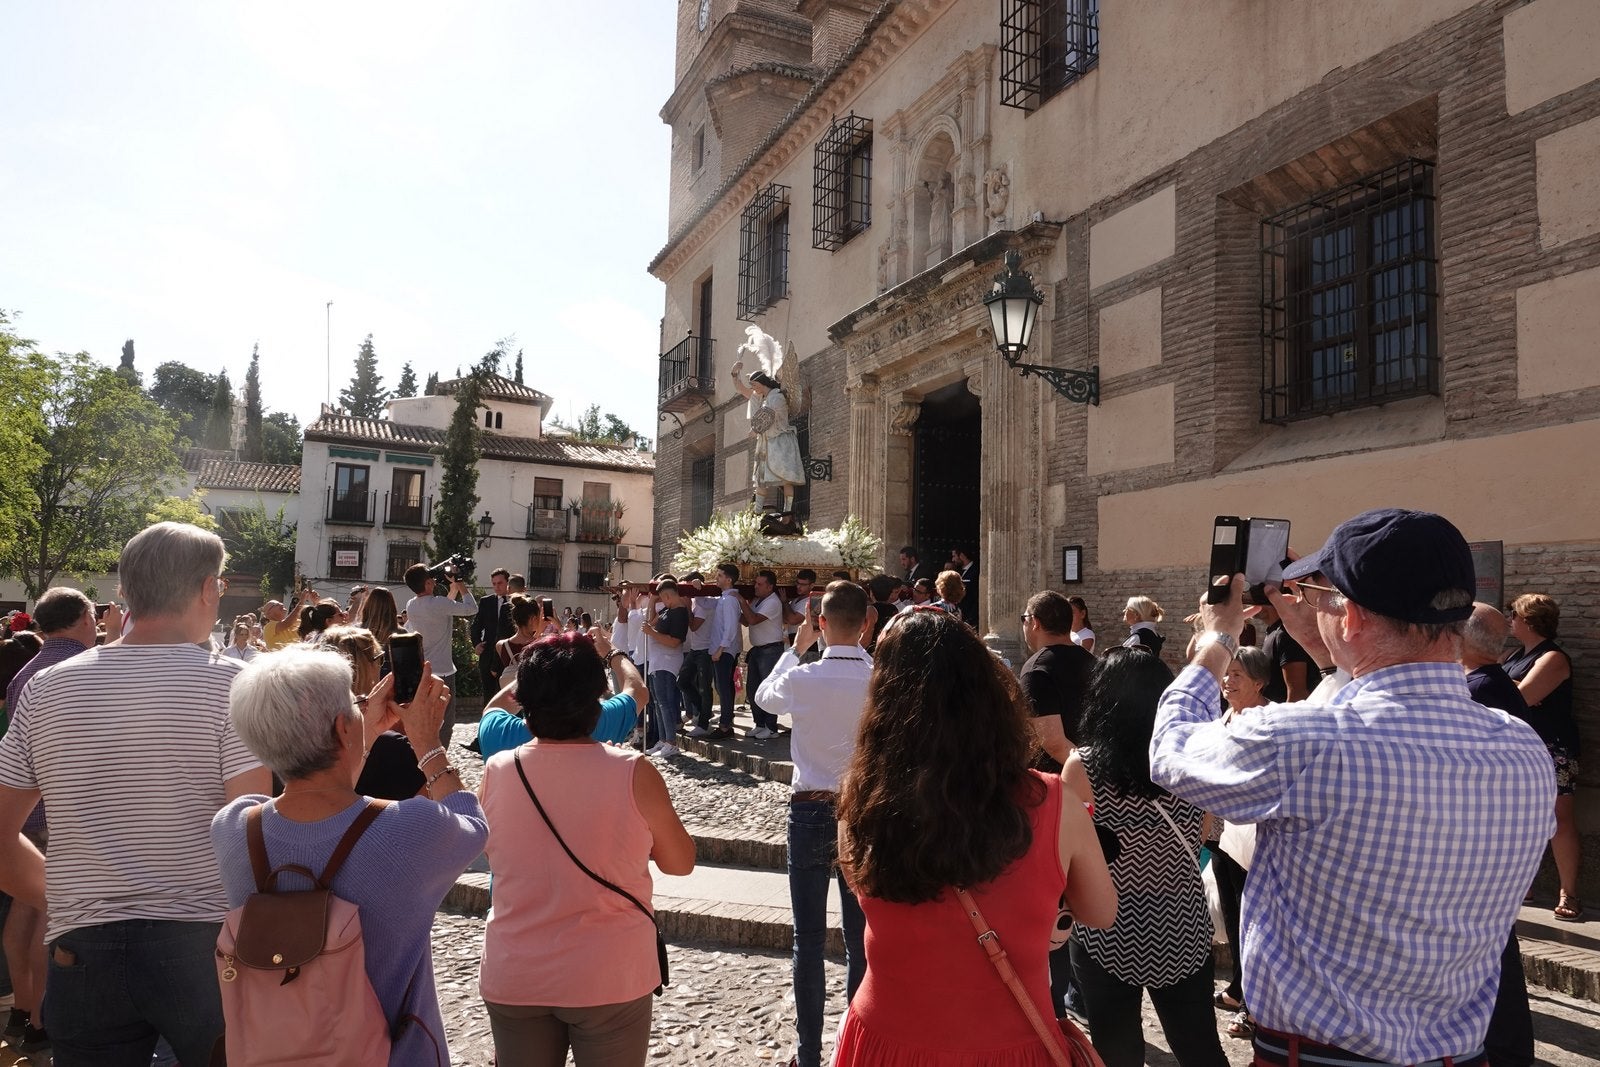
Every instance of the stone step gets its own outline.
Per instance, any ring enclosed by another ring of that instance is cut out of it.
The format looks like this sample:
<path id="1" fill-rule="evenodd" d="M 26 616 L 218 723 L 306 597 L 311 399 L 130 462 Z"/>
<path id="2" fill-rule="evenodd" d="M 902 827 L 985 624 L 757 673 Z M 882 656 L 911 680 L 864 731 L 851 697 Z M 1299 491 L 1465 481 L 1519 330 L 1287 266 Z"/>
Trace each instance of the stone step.
<path id="1" fill-rule="evenodd" d="M 686 826 L 696 846 L 696 859 L 698 864 L 726 867 L 742 867 L 785 872 L 787 868 L 787 847 L 785 835 L 754 830 L 734 830 L 712 827 Z"/>
<path id="2" fill-rule="evenodd" d="M 751 738 L 747 735 L 754 726 L 747 705 L 738 705 L 735 709 L 734 723 L 735 737 L 725 739 L 696 738 L 688 736 L 687 731 L 680 731 L 676 743 L 682 749 L 708 760 L 769 780 L 789 784 L 793 782 L 794 768 L 790 756 L 789 733 L 781 732 L 775 737 L 764 740 Z"/>
<path id="3" fill-rule="evenodd" d="M 1556 920 L 1551 913 L 1551 903 L 1522 908 L 1516 925 L 1527 982 L 1600 1004 L 1600 921 L 1592 919 L 1583 922 L 1569 923 Z"/>

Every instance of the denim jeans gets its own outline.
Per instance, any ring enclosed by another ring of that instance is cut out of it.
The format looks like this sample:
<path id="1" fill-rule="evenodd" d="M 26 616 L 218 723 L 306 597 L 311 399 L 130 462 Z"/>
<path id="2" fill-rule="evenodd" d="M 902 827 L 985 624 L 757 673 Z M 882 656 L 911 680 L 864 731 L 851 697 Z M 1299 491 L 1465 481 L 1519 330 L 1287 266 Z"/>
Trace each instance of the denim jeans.
<path id="1" fill-rule="evenodd" d="M 206 1064 L 224 1026 L 214 955 L 220 923 L 145 920 L 128 920 L 80 928 L 57 938 L 51 945 L 43 1013 L 57 1067 L 147 1067 L 160 1036 L 165 1038 L 182 1064 Z"/>
<path id="2" fill-rule="evenodd" d="M 784 650 L 783 642 L 777 642 L 755 647 L 749 650 L 746 657 L 745 688 L 755 726 L 771 729 L 778 725 L 778 717 L 761 710 L 756 700 L 756 693 L 760 685 L 774 669 Z"/>
<path id="3" fill-rule="evenodd" d="M 796 1009 L 796 1025 L 799 1067 L 819 1067 L 825 1000 L 824 955 L 827 927 L 827 902 L 829 882 L 838 881 L 847 958 L 847 1004 L 865 975 L 864 918 L 859 904 L 837 870 L 837 825 L 831 801 L 791 801 L 788 818 L 788 870 L 794 929 L 792 970 Z"/>
<path id="4" fill-rule="evenodd" d="M 651 687 L 653 694 L 653 704 L 658 740 L 674 744 L 681 717 L 677 676 L 674 671 L 656 670 L 651 673 Z"/>
<path id="5" fill-rule="evenodd" d="M 684 665 L 678 676 L 680 695 L 686 708 L 694 714 L 696 725 L 702 728 L 709 728 L 712 705 L 713 674 L 709 651 L 703 650 L 690 650 L 686 653 Z"/>
<path id="6" fill-rule="evenodd" d="M 721 657 L 712 662 L 714 679 L 720 705 L 719 718 L 719 726 L 731 730 L 734 722 L 734 674 L 738 656 L 731 652 L 724 652 Z"/>

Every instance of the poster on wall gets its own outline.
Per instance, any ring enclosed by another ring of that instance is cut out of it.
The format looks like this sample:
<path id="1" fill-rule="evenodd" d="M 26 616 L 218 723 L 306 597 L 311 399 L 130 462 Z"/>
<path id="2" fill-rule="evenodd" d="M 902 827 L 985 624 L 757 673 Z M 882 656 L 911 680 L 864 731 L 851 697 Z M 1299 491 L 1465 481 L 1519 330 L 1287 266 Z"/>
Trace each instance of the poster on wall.
<path id="1" fill-rule="evenodd" d="M 360 568 L 360 554 L 358 550 L 336 550 L 334 566 L 341 569 L 348 568 Z"/>
<path id="2" fill-rule="evenodd" d="M 1499 608 L 1505 605 L 1503 582 L 1503 541 L 1498 541 L 1469 542 L 1477 581 L 1476 599 Z"/>

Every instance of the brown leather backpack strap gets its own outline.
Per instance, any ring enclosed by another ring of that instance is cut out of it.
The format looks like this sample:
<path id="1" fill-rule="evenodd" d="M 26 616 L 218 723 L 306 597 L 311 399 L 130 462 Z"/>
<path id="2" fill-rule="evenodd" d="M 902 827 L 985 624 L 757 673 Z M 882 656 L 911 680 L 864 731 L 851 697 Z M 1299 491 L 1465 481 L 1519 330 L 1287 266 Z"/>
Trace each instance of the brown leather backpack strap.
<path id="1" fill-rule="evenodd" d="M 1059 1029 L 1046 1024 L 1025 989 L 992 927 L 987 924 L 976 902 L 966 889 L 956 887 L 955 892 L 961 907 L 967 914 L 978 936 L 977 940 L 1045 1047 L 1052 1061 L 1060 1067 L 1072 1067 Z"/>
<path id="2" fill-rule="evenodd" d="M 329 888 L 333 879 L 349 856 L 357 841 L 376 818 L 392 802 L 368 799 L 366 805 L 349 827 L 337 845 L 323 871 L 318 884 L 323 888 Z"/>
<path id="3" fill-rule="evenodd" d="M 263 804 L 257 804 L 247 812 L 246 825 L 247 844 L 256 886 L 256 892 L 266 892 L 270 873 L 262 828 Z"/>

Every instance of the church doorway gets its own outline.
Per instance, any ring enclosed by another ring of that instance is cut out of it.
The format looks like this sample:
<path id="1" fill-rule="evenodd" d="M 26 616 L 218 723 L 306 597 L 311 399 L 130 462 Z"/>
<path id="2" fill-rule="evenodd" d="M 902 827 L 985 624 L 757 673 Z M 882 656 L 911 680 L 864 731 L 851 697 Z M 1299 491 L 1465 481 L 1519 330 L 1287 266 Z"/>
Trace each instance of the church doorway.
<path id="1" fill-rule="evenodd" d="M 979 547 L 981 483 L 981 405 L 963 380 L 924 397 L 914 429 L 913 472 L 913 540 L 925 560 L 942 569 L 956 547 L 965 545 L 970 551 Z"/>

